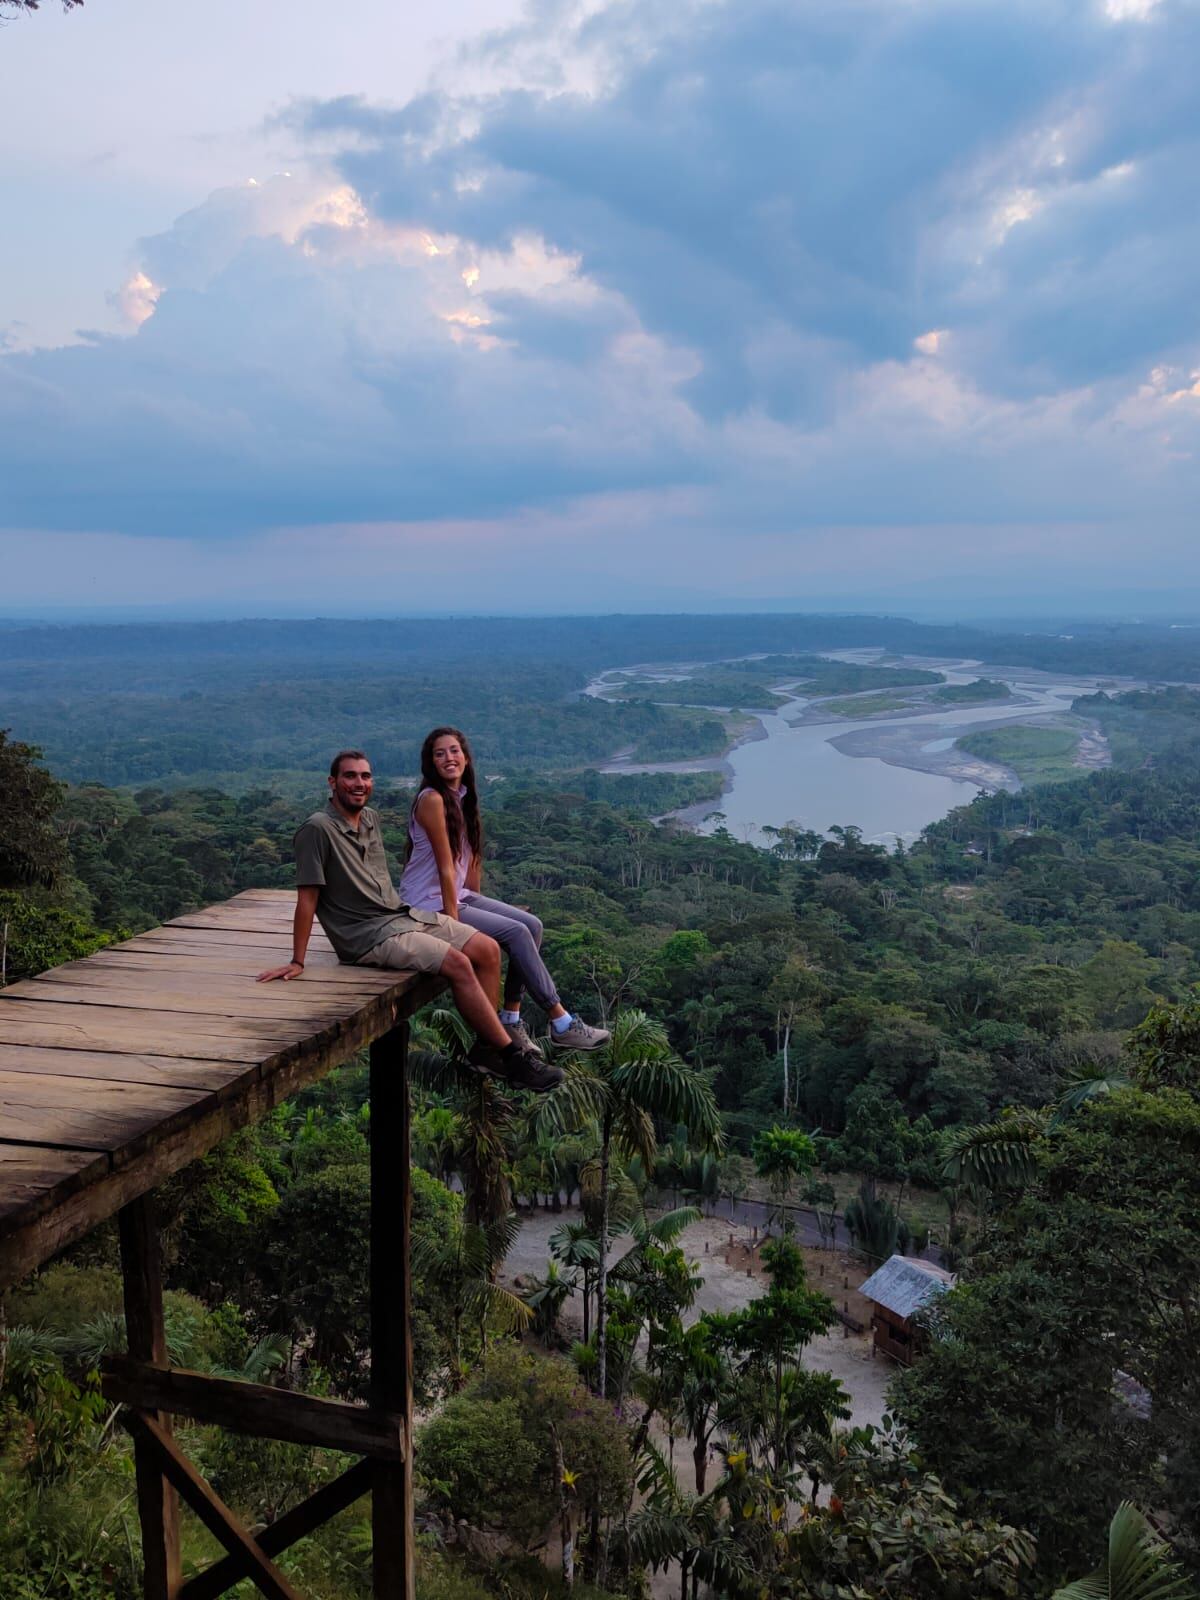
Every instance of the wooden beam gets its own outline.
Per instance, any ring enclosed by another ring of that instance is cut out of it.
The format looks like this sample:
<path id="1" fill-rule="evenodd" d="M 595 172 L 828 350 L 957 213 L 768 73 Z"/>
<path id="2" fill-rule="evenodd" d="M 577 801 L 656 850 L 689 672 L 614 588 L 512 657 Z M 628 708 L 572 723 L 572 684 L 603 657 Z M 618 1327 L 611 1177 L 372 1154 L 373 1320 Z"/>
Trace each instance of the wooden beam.
<path id="1" fill-rule="evenodd" d="M 126 1409 L 120 1418 L 134 1437 L 135 1447 L 142 1447 L 155 1463 L 161 1475 L 169 1481 L 212 1534 L 241 1566 L 242 1576 L 251 1580 L 269 1600 L 303 1600 L 299 1594 L 215 1493 L 180 1449 L 167 1430 L 148 1414 Z"/>
<path id="2" fill-rule="evenodd" d="M 370 1045 L 370 1135 L 371 1203 L 370 1232 L 371 1398 L 374 1409 L 403 1417 L 406 1439 L 412 1439 L 412 1375 L 410 1101 L 407 1074 L 408 1024 L 404 1022 Z M 373 1486 L 373 1592 L 377 1600 L 415 1600 L 412 1450 L 401 1465 L 378 1465 Z"/>
<path id="3" fill-rule="evenodd" d="M 166 1366 L 167 1358 L 162 1302 L 161 1253 L 155 1205 L 152 1198 L 144 1195 L 120 1211 L 118 1221 L 128 1351 L 138 1360 Z M 141 1438 L 135 1438 L 135 1473 L 143 1552 L 145 1600 L 175 1600 L 181 1581 L 181 1561 L 177 1501 L 159 1467 L 153 1450 Z M 147 1417 L 147 1424 L 167 1433 L 157 1414 Z"/>
<path id="4" fill-rule="evenodd" d="M 236 1379 L 228 1379 L 180 1368 L 165 1369 L 121 1356 L 108 1356 L 101 1361 L 102 1391 L 106 1399 L 140 1410 L 186 1415 L 200 1422 L 246 1434 L 399 1462 L 405 1458 L 405 1444 L 402 1419 L 361 1406 Z"/>
<path id="5" fill-rule="evenodd" d="M 361 1461 L 254 1535 L 255 1542 L 264 1554 L 275 1557 L 351 1505 L 370 1489 L 374 1470 L 373 1462 Z M 226 1556 L 183 1584 L 178 1600 L 216 1600 L 244 1577 L 240 1561 L 231 1556 Z"/>

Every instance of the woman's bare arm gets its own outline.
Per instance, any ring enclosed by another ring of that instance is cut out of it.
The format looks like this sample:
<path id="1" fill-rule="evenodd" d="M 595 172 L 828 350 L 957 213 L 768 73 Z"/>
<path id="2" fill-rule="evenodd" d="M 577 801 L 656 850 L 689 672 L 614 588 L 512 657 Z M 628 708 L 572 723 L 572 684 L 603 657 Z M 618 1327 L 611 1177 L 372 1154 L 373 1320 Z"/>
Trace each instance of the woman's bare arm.
<path id="1" fill-rule="evenodd" d="M 456 864 L 450 845 L 443 800 L 437 792 L 428 792 L 417 803 L 416 815 L 429 837 L 438 871 L 442 891 L 443 913 L 452 918 L 458 918 L 458 890 Z"/>

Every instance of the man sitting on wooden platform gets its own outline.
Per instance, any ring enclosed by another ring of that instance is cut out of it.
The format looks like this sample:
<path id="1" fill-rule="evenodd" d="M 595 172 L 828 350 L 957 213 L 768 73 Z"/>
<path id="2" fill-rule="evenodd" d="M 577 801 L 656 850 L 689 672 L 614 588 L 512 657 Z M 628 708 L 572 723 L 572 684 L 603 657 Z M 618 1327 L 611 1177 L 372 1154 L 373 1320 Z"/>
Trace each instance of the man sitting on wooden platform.
<path id="1" fill-rule="evenodd" d="M 368 805 L 374 781 L 368 758 L 359 750 L 342 750 L 332 760 L 329 779 L 330 799 L 324 809 L 311 815 L 294 836 L 298 894 L 293 926 L 293 954 L 289 964 L 260 973 L 258 981 L 289 981 L 302 975 L 315 915 L 341 962 L 441 975 L 448 981 L 457 1008 L 478 1036 L 467 1057 L 473 1065 L 521 1087 L 544 1092 L 562 1082 L 563 1070 L 544 1061 L 537 1051 L 514 1044 L 498 1017 L 493 998 L 499 992 L 500 950 L 494 939 L 442 914 L 414 909 L 402 903 L 391 879 L 377 815 Z"/>

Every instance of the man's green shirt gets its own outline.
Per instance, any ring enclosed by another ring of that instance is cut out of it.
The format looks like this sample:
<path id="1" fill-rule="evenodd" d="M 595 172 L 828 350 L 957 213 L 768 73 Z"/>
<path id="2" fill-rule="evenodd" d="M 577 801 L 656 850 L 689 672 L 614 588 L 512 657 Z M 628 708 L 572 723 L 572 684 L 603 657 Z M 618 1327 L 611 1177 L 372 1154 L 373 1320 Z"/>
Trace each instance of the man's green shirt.
<path id="1" fill-rule="evenodd" d="M 356 830 L 330 800 L 322 810 L 311 815 L 293 836 L 298 887 L 319 887 L 317 917 L 340 960 L 355 963 L 391 935 L 412 932 L 415 924 L 435 923 L 436 915 L 404 906 L 392 882 L 377 813 L 364 807 Z"/>

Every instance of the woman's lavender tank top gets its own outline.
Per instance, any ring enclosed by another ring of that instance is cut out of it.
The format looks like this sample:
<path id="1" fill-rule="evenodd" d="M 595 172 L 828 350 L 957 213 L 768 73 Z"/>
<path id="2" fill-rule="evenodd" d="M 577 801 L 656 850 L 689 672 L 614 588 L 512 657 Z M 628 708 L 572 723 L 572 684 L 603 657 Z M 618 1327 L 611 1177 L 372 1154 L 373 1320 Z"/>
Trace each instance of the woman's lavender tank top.
<path id="1" fill-rule="evenodd" d="M 412 853 L 404 869 L 399 887 L 400 898 L 406 904 L 421 910 L 443 911 L 443 893 L 433 846 L 426 830 L 416 816 L 416 806 L 425 794 L 437 794 L 435 790 L 425 788 L 418 795 L 409 818 L 409 834 L 412 841 Z M 457 864 L 457 890 L 460 898 L 464 891 L 471 852 L 464 839 L 464 847 Z M 466 790 L 459 788 L 460 799 Z"/>

